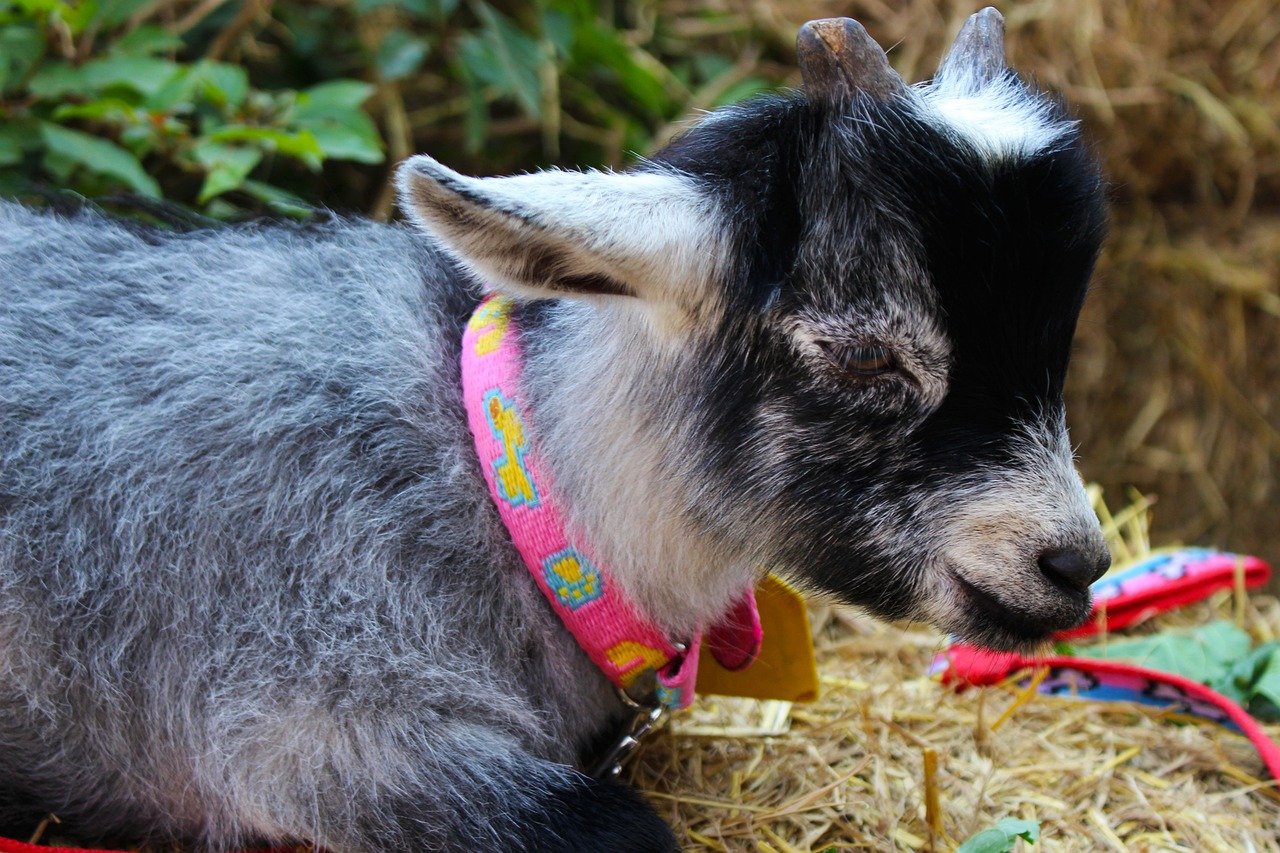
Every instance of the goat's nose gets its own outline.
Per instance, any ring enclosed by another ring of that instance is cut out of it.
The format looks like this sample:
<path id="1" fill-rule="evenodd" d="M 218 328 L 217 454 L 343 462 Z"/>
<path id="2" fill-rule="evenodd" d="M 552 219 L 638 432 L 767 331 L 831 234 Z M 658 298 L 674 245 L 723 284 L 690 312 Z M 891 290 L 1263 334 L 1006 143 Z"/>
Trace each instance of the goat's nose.
<path id="1" fill-rule="evenodd" d="M 1104 549 L 1100 556 L 1069 548 L 1063 548 L 1046 551 L 1040 555 L 1038 563 L 1043 574 L 1054 583 L 1072 590 L 1083 592 L 1106 572 L 1111 562 L 1111 554 Z"/>

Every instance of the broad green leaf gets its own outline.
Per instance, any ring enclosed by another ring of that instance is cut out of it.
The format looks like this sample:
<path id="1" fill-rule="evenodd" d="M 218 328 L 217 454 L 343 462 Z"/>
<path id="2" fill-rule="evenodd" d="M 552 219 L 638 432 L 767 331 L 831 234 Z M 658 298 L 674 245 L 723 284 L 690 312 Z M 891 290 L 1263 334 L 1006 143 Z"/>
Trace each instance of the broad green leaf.
<path id="1" fill-rule="evenodd" d="M 314 171 L 319 171 L 324 159 L 324 153 L 311 132 L 305 129 L 295 132 L 291 132 L 270 128 L 243 126 L 229 126 L 218 130 L 209 136 L 209 140 L 215 142 L 247 142 L 299 160 Z"/>
<path id="2" fill-rule="evenodd" d="M 26 123 L 12 122 L 0 123 L 0 166 L 7 166 L 17 164 L 23 159 L 26 149 L 32 147 L 33 140 L 30 125 Z"/>
<path id="3" fill-rule="evenodd" d="M 262 159 L 261 149 L 210 142 L 203 142 L 193 147 L 192 156 L 207 172 L 197 202 L 203 204 L 218 195 L 241 186 L 250 172 Z"/>
<path id="4" fill-rule="evenodd" d="M 198 81 L 189 66 L 184 66 L 164 81 L 152 95 L 146 98 L 142 107 L 159 112 L 181 112 L 193 106 L 193 97 Z"/>
<path id="5" fill-rule="evenodd" d="M 104 98 L 81 104 L 63 104 L 53 111 L 52 118 L 59 122 L 64 122 L 69 119 L 86 119 L 96 121 L 107 121 L 117 123 L 136 120 L 137 110 L 129 103 L 118 98 Z"/>
<path id="6" fill-rule="evenodd" d="M 81 2 L 54 0 L 54 2 L 32 4 L 29 8 L 33 11 L 46 12 L 50 22 L 57 20 L 65 24 L 67 28 L 73 36 L 78 35 L 90 24 L 98 11 L 98 2 Z"/>
<path id="7" fill-rule="evenodd" d="M 45 171 L 52 175 L 56 182 L 62 185 L 70 184 L 72 175 L 80 165 L 78 161 L 46 147 L 43 153 L 41 163 Z"/>
<path id="8" fill-rule="evenodd" d="M 29 83 L 29 90 L 40 98 L 57 99 L 69 95 L 82 96 L 122 87 L 151 99 L 168 84 L 180 71 L 180 66 L 167 60 L 148 56 L 108 56 L 87 63 L 78 69 L 60 60 L 44 63 Z"/>
<path id="9" fill-rule="evenodd" d="M 180 68 L 177 64 L 168 60 L 147 56 L 111 56 L 87 62 L 80 70 L 82 80 L 89 91 L 100 92 L 110 89 L 123 87 L 133 91 L 145 98 L 155 95 Z"/>
<path id="10" fill-rule="evenodd" d="M 527 114 L 534 118 L 541 118 L 541 82 L 539 67 L 545 61 L 536 40 L 520 30 L 507 18 L 484 3 L 476 3 L 476 12 L 485 25 L 483 38 L 491 64 L 472 68 L 483 77 L 488 76 L 487 82 L 498 87 L 506 94 L 513 96 Z"/>
<path id="11" fill-rule="evenodd" d="M 426 38 L 414 36 L 403 30 L 395 29 L 387 33 L 379 47 L 374 59 L 380 75 L 386 80 L 394 80 L 406 77 L 416 72 L 429 53 L 430 43 Z"/>
<path id="12" fill-rule="evenodd" d="M 16 24 L 0 27 L 0 92 L 7 90 L 11 86 L 17 86 L 26 76 L 40 59 L 44 52 L 44 39 L 40 32 L 32 27 Z"/>
<path id="13" fill-rule="evenodd" d="M 1268 643 L 1271 652 L 1266 663 L 1253 682 L 1249 706 L 1249 710 L 1253 715 L 1270 722 L 1280 722 L 1280 649 L 1276 648 L 1277 643 Z"/>
<path id="14" fill-rule="evenodd" d="M 245 69 L 237 65 L 209 60 L 202 60 L 192 65 L 192 72 L 197 78 L 203 94 L 212 102 L 218 106 L 236 109 L 244 102 L 249 90 L 249 79 Z"/>
<path id="15" fill-rule="evenodd" d="M 1246 708 L 1256 693 L 1259 682 L 1263 677 L 1276 653 L 1278 643 L 1272 642 L 1263 644 L 1240 656 L 1224 667 L 1223 671 L 1207 682 L 1209 686 Z"/>
<path id="16" fill-rule="evenodd" d="M 1039 821 L 1029 821 L 1010 818 L 1004 818 L 997 822 L 996 827 L 984 830 L 974 835 L 957 848 L 956 853 L 1010 853 L 1020 838 L 1032 844 L 1038 841 L 1040 832 Z"/>
<path id="17" fill-rule="evenodd" d="M 365 121 L 365 127 L 355 124 L 330 122 L 319 124 L 310 124 L 306 127 L 313 135 L 320 148 L 328 159 L 341 159 L 373 164 L 382 162 L 384 158 L 380 139 L 372 122 L 367 116 L 360 115 Z"/>
<path id="18" fill-rule="evenodd" d="M 182 46 L 182 40 L 161 27 L 154 25 L 144 25 L 124 35 L 112 43 L 108 48 L 108 54 L 115 56 L 143 56 L 176 50 Z"/>
<path id="19" fill-rule="evenodd" d="M 619 33 L 599 23 L 593 22 L 585 25 L 579 30 L 575 44 L 574 73 L 602 78 L 619 86 L 632 101 L 653 115 L 667 115 L 677 107 L 663 82 L 663 75 L 670 76 L 657 61 L 625 42 Z"/>
<path id="20" fill-rule="evenodd" d="M 1204 684 L 1219 683 L 1229 674 L 1235 663 L 1249 654 L 1251 642 L 1247 634 L 1229 622 L 1219 621 L 1185 634 L 1163 633 L 1133 640 L 1109 642 L 1105 647 L 1089 650 L 1090 655 L 1115 660 L 1124 660 L 1139 665 L 1180 675 Z"/>
<path id="21" fill-rule="evenodd" d="M 27 89 L 38 98 L 57 99 L 69 93 L 82 92 L 89 88 L 81 69 L 75 68 L 61 60 L 44 62 L 28 82 Z"/>
<path id="22" fill-rule="evenodd" d="M 268 205 L 277 211 L 298 218 L 305 218 L 315 213 L 315 208 L 309 205 L 301 198 L 280 188 L 259 181 L 251 180 L 244 180 L 242 190 L 251 196 Z"/>
<path id="23" fill-rule="evenodd" d="M 543 12 L 541 20 L 542 34 L 553 47 L 559 57 L 567 57 L 572 53 L 577 27 L 577 23 L 571 15 L 561 9 L 549 9 Z"/>
<path id="24" fill-rule="evenodd" d="M 136 192 L 158 198 L 161 194 L 158 183 L 143 168 L 141 164 L 133 154 L 110 141 L 44 121 L 40 127 L 40 134 L 48 152 L 92 172 L 118 180 Z"/>
<path id="25" fill-rule="evenodd" d="M 373 94 L 374 85 L 356 80 L 341 79 L 324 82 L 300 92 L 291 115 L 295 121 L 303 122 L 323 118 L 344 117 L 353 112 L 359 112 L 362 104 Z"/>
<path id="26" fill-rule="evenodd" d="M 175 73 L 162 80 L 148 95 L 143 105 L 148 109 L 160 112 L 184 111 L 194 106 L 197 100 L 203 99 L 224 110 L 236 110 L 243 104 L 249 92 L 249 84 L 247 72 L 239 66 L 208 60 L 201 60 L 189 66 L 179 66 Z"/>
<path id="27" fill-rule="evenodd" d="M 98 0 L 96 12 L 93 17 L 96 24 L 104 28 L 112 28 L 123 23 L 144 7 L 152 4 L 153 0 Z"/>

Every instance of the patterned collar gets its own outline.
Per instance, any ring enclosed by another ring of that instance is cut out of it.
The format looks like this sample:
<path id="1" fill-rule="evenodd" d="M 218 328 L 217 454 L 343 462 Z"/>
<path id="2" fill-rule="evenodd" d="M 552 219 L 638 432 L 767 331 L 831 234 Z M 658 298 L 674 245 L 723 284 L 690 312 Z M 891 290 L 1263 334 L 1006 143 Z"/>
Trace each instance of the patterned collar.
<path id="1" fill-rule="evenodd" d="M 650 672 L 655 676 L 657 702 L 672 708 L 685 708 L 693 699 L 702 634 L 697 632 L 685 642 L 676 642 L 638 612 L 594 556 L 588 543 L 570 539 L 545 464 L 526 430 L 526 401 L 518 381 L 522 362 L 518 334 L 512 322 L 513 301 L 492 295 L 478 307 L 465 330 L 462 347 L 462 383 L 469 424 L 490 492 L 515 545 L 539 588 L 584 651 L 614 684 L 625 692 Z M 708 648 L 719 663 L 732 671 L 748 666 L 757 656 L 763 636 L 753 593 L 748 589 L 719 623 L 707 629 Z"/>

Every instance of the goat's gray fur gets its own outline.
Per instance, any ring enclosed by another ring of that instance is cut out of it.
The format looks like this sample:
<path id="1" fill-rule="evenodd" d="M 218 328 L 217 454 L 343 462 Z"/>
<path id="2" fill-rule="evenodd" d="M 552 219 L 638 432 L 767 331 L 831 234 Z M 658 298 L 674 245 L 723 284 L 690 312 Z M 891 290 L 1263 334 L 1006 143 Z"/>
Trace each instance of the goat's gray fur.
<path id="1" fill-rule="evenodd" d="M 304 839 L 336 853 L 412 850 L 671 851 L 674 836 L 630 790 L 577 773 L 625 718 L 624 706 L 545 603 L 490 503 L 463 416 L 458 373 L 461 330 L 476 301 L 476 279 L 518 298 L 530 424 L 576 536 L 589 542 L 635 605 L 678 640 L 718 619 L 767 565 L 886 617 L 917 617 L 997 647 L 1026 647 L 1088 614 L 1088 585 L 1109 560 L 1070 455 L 1061 403 L 1070 339 L 1103 231 L 1101 180 L 1073 121 L 1004 67 L 997 12 L 976 16 L 936 84 L 862 88 L 810 38 L 811 74 L 827 100 L 771 96 L 713 114 L 636 171 L 467 179 L 422 156 L 400 169 L 402 204 L 424 230 L 351 221 L 161 233 L 89 213 L 65 217 L 0 203 L 0 831 L 23 832 L 50 811 L 75 838 L 190 842 L 215 849 Z M 863 62 L 874 46 L 860 27 L 823 25 L 821 35 Z"/>

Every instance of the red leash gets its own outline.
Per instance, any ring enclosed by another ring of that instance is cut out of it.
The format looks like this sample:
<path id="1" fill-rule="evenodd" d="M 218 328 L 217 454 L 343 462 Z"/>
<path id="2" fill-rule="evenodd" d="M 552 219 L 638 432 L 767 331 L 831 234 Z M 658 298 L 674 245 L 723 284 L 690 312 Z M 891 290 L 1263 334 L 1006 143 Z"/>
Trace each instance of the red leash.
<path id="1" fill-rule="evenodd" d="M 85 848 L 64 848 L 24 842 L 0 837 L 0 853 L 120 853 L 120 851 L 104 850 Z M 284 847 L 262 848 L 243 853 L 301 853 L 306 850 L 314 853 L 314 848 L 308 845 L 297 845 Z"/>
<path id="2" fill-rule="evenodd" d="M 1280 781 L 1280 747 L 1239 704 L 1205 685 L 1172 673 L 1114 661 L 1069 656 L 1033 657 L 990 651 L 959 642 L 937 656 L 930 671 L 944 682 L 958 686 L 995 684 L 1024 669 L 1049 669 L 1036 688 L 1038 692 L 1107 701 L 1125 701 L 1183 711 L 1235 730 L 1250 738 L 1272 778 Z M 1265 584 L 1271 576 L 1271 566 L 1257 558 L 1201 549 L 1181 549 L 1159 552 L 1094 585 L 1094 618 L 1077 628 L 1057 635 L 1054 639 L 1063 640 L 1096 634 L 1104 625 L 1109 631 L 1138 623 L 1158 613 L 1180 607 L 1241 584 L 1247 589 Z"/>
<path id="3" fill-rule="evenodd" d="M 33 844 L 0 837 L 0 853 L 120 853 L 120 851 L 101 850 L 86 848 L 66 848 L 56 847 L 39 844 Z M 298 845 L 285 847 L 263 848 L 251 851 L 245 851 L 245 853 L 301 853 L 301 851 L 315 851 L 308 845 Z"/>

